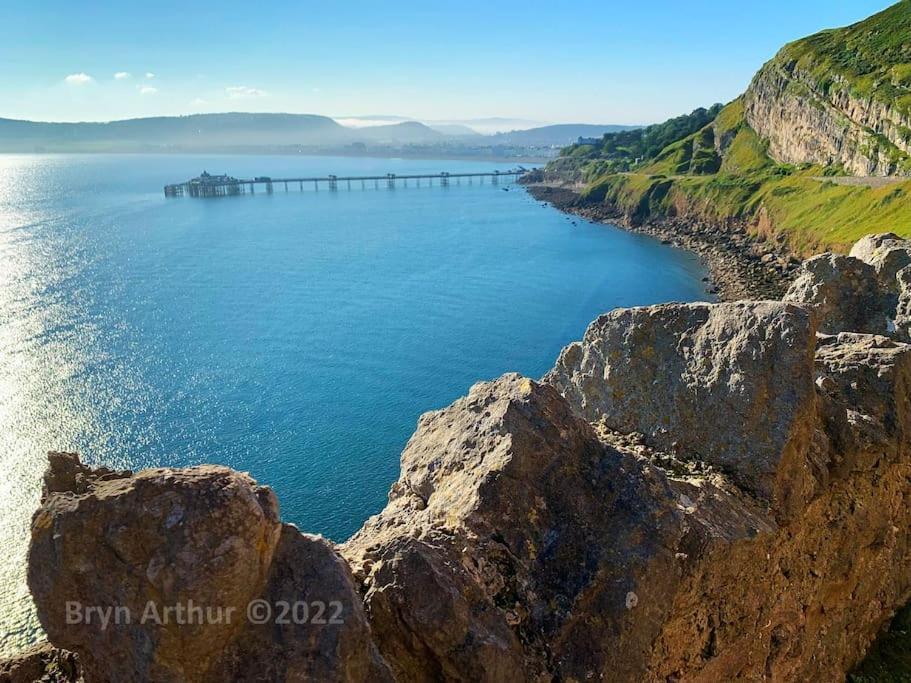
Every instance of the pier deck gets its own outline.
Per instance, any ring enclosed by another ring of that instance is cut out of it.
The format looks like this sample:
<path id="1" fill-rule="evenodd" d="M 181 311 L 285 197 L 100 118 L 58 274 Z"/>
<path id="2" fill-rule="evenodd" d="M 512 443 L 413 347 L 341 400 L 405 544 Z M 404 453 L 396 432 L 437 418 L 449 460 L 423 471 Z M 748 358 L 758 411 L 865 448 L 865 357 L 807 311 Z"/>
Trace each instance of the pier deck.
<path id="1" fill-rule="evenodd" d="M 204 198 L 234 196 L 248 193 L 255 194 L 258 185 L 267 194 L 273 193 L 275 185 L 283 186 L 286 193 L 291 188 L 302 190 L 312 187 L 316 192 L 322 187 L 334 192 L 341 186 L 351 191 L 353 185 L 366 190 L 371 183 L 376 190 L 382 187 L 393 189 L 399 185 L 407 187 L 410 180 L 419 188 L 424 180 L 431 187 L 435 180 L 440 187 L 465 182 L 470 185 L 477 181 L 481 184 L 487 182 L 496 185 L 516 179 L 528 171 L 524 167 L 502 171 L 480 172 L 476 173 L 394 174 L 359 176 L 339 176 L 333 175 L 313 177 L 278 178 L 260 176 L 250 179 L 236 178 L 225 175 L 211 175 L 205 172 L 201 176 L 185 182 L 164 186 L 165 197 L 185 196 Z"/>

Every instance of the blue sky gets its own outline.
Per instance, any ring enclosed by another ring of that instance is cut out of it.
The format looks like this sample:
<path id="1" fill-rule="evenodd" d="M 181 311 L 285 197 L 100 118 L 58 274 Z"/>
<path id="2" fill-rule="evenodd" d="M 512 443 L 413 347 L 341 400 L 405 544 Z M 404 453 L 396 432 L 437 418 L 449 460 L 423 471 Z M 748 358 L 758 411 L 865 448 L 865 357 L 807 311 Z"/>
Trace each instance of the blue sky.
<path id="1" fill-rule="evenodd" d="M 215 0 L 209 10 L 196 12 L 203 2 L 4 2 L 0 24 L 0 116 L 44 120 L 96 120 L 220 111 L 280 111 L 341 116 L 388 114 L 425 119 L 458 119 L 494 116 L 525 118 L 548 122 L 649 123 L 740 94 L 757 68 L 785 42 L 822 29 L 855 22 L 892 4 L 881 0 L 767 0 L 759 4 L 725 0 L 664 0 L 557 2 L 499 0 L 448 2 L 266 2 Z"/>

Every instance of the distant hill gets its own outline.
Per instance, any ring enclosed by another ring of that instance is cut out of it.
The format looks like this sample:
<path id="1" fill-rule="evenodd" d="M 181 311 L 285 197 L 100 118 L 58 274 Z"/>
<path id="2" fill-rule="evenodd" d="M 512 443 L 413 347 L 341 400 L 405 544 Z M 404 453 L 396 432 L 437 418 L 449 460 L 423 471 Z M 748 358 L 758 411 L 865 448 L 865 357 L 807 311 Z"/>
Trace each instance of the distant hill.
<path id="1" fill-rule="evenodd" d="M 444 141 L 446 136 L 441 132 L 433 129 L 421 123 L 413 121 L 407 121 L 388 125 L 368 126 L 356 129 L 349 129 L 348 134 L 357 141 L 384 144 L 406 143 L 413 144 L 424 144 Z"/>
<path id="2" fill-rule="evenodd" d="M 499 144 L 525 146 L 556 146 L 561 147 L 575 143 L 580 138 L 601 138 L 604 134 L 637 129 L 639 126 L 576 124 L 557 124 L 523 130 L 518 130 L 492 135 L 487 139 L 494 144 Z"/>
<path id="3" fill-rule="evenodd" d="M 322 147 L 348 145 L 357 142 L 379 144 L 422 144 L 444 140 L 443 134 L 417 122 L 408 122 L 348 129 L 327 116 L 288 114 L 225 113 L 169 117 L 140 118 L 102 123 L 53 123 L 0 119 L 0 152 L 58 151 L 62 152 L 203 150 L 207 149 L 294 145 Z"/>
<path id="4" fill-rule="evenodd" d="M 627 130 L 628 126 L 572 124 L 553 125 L 490 135 L 484 135 L 465 124 L 447 122 L 428 124 L 393 116 L 341 119 L 354 125 L 343 125 L 330 117 L 303 114 L 261 113 L 217 113 L 170 117 L 150 117 L 107 122 L 58 123 L 0 119 L 0 152 L 194 152 L 227 150 L 238 152 L 298 146 L 323 151 L 340 150 L 359 143 L 369 147 L 438 146 L 451 152 L 505 147 L 563 147 L 576 141 L 579 137 L 602 136 L 605 132 Z"/>
<path id="5" fill-rule="evenodd" d="M 468 137 L 481 137 L 483 135 L 466 125 L 460 124 L 438 124 L 432 123 L 429 124 L 432 129 L 449 136 L 465 138 Z"/>

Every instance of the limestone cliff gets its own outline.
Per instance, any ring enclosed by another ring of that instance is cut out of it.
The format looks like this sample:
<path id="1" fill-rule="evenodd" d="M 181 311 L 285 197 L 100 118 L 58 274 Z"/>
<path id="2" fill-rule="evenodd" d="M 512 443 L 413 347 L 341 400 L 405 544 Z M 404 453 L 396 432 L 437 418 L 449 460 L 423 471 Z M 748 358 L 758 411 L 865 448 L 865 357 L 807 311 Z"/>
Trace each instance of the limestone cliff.
<path id="1" fill-rule="evenodd" d="M 28 580 L 50 643 L 0 666 L 0 681 L 308 681 L 610 681 L 839 680 L 860 660 L 877 634 L 911 595 L 911 349 L 910 345 L 911 243 L 883 234 L 857 245 L 854 257 L 828 255 L 807 261 L 783 301 L 667 305 L 610 312 L 595 321 L 540 382 L 512 374 L 475 386 L 452 406 L 423 416 L 401 459 L 401 471 L 385 509 L 340 547 L 280 522 L 273 493 L 242 474 L 214 466 L 132 473 L 88 468 L 73 455 L 52 453 L 41 506 L 33 518 Z M 180 605 L 223 611 L 180 622 Z M 72 605 L 105 608 L 121 618 L 88 618 Z M 171 606 L 171 619 L 137 620 L 151 605 L 158 615 Z"/>
<path id="2" fill-rule="evenodd" d="M 903 0 L 885 11 L 850 27 L 821 33 L 788 45 L 758 72 L 744 97 L 746 121 L 768 144 L 768 152 L 777 161 L 795 164 L 805 163 L 840 166 L 855 176 L 911 175 L 911 44 L 907 39 L 911 26 L 911 2 Z"/>

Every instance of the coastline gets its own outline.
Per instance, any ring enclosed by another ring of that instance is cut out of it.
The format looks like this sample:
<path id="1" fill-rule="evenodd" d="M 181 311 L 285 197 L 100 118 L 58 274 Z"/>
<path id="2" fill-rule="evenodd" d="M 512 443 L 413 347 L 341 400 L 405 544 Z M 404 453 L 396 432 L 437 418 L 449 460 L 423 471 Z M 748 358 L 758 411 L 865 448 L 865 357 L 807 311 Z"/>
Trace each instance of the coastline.
<path id="1" fill-rule="evenodd" d="M 536 200 L 550 204 L 561 211 L 600 223 L 609 223 L 629 231 L 652 236 L 667 244 L 686 249 L 699 255 L 709 271 L 710 293 L 718 296 L 720 301 L 733 301 L 747 299 L 777 300 L 783 296 L 802 261 L 782 244 L 750 234 L 745 222 L 720 225 L 683 217 L 667 217 L 638 222 L 628 215 L 605 204 L 586 202 L 577 190 L 569 186 L 526 181 L 523 185 Z"/>

